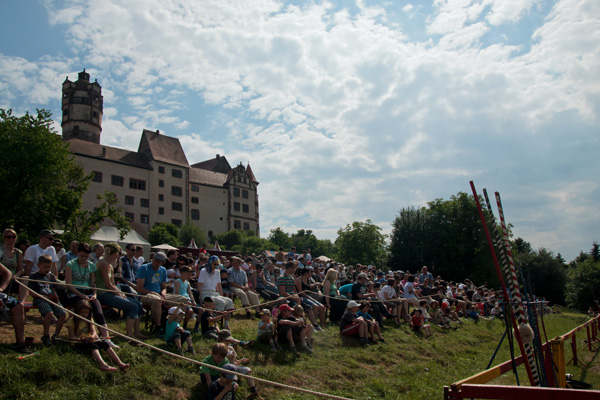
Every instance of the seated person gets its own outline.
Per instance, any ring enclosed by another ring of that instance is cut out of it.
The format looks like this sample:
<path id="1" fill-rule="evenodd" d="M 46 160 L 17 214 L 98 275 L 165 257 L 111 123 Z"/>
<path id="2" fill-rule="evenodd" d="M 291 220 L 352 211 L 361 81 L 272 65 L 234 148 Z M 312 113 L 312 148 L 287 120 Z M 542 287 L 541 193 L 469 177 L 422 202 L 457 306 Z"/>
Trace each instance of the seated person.
<path id="1" fill-rule="evenodd" d="M 367 323 L 370 336 L 370 340 L 372 344 L 377 344 L 378 342 L 374 335 L 376 335 L 380 342 L 385 342 L 385 339 L 382 337 L 380 328 L 377 322 L 369 312 L 371 309 L 371 305 L 368 301 L 364 301 L 358 304 L 360 304 L 359 312 L 358 310 L 357 314 L 358 316 L 364 318 Z"/>
<path id="2" fill-rule="evenodd" d="M 188 346 L 187 351 L 190 355 L 195 355 L 190 332 L 181 327 L 180 323 L 183 321 L 187 308 L 187 304 L 182 303 L 177 306 L 171 307 L 168 312 L 169 317 L 166 322 L 166 328 L 165 341 L 169 344 L 175 344 L 176 347 L 179 354 L 183 355 L 182 341 L 186 342 Z"/>
<path id="3" fill-rule="evenodd" d="M 235 393 L 239 386 L 235 381 L 237 380 L 237 376 L 233 373 L 229 373 L 221 372 L 219 379 L 213 381 L 209 386 L 206 396 L 206 400 L 214 400 L 231 399 L 235 399 Z M 227 364 L 222 367 L 233 372 L 237 372 L 235 366 L 231 364 Z"/>
<path id="4" fill-rule="evenodd" d="M 301 349 L 308 353 L 312 353 L 312 351 L 307 345 L 307 338 L 310 343 L 312 330 L 309 332 L 306 322 L 302 319 L 297 319 L 292 316 L 293 309 L 288 304 L 282 304 L 279 308 L 277 319 L 277 335 L 278 343 L 289 343 L 291 349 L 294 354 L 297 354 L 295 343 L 300 341 Z"/>
<path id="5" fill-rule="evenodd" d="M 26 345 L 24 335 L 24 305 L 14 298 L 5 294 L 4 291 L 11 281 L 13 276 L 11 272 L 2 264 L 0 264 L 0 312 L 4 312 L 5 307 L 11 314 L 11 320 L 16 338 L 16 351 L 23 353 L 30 353 L 30 351 Z"/>
<path id="6" fill-rule="evenodd" d="M 425 323 L 425 319 L 423 316 L 420 308 L 418 308 L 413 311 L 412 316 L 410 323 L 412 329 L 421 333 L 428 337 L 432 335 L 430 325 Z"/>
<path id="7" fill-rule="evenodd" d="M 346 310 L 340 321 L 340 333 L 344 336 L 358 336 L 361 346 L 367 346 L 371 344 L 368 339 L 368 326 L 365 319 L 357 315 L 359 308 L 359 304 L 355 301 L 349 301 L 347 305 Z"/>
<path id="8" fill-rule="evenodd" d="M 236 371 L 245 375 L 250 375 L 253 373 L 249 367 L 243 366 L 251 361 L 247 358 L 237 359 L 237 353 L 234 347 L 235 344 L 239 343 L 239 341 L 233 338 L 228 330 L 224 330 L 219 333 L 218 339 L 219 343 L 224 343 L 227 347 L 227 353 L 226 357 L 230 363 L 236 367 Z M 252 378 L 246 378 L 248 384 L 250 388 L 251 396 L 257 396 L 257 391 L 256 387 Z"/>

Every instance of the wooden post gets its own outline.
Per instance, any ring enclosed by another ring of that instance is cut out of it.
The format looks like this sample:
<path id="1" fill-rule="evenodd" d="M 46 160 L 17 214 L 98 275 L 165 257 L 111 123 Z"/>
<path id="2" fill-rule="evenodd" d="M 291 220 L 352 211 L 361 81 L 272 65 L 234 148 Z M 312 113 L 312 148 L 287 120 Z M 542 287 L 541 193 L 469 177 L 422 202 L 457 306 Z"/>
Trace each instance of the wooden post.
<path id="1" fill-rule="evenodd" d="M 573 361 L 573 365 L 576 366 L 577 366 L 578 359 L 577 358 L 577 350 L 576 335 L 574 332 L 571 338 L 572 339 L 571 348 L 572 346 Z"/>
<path id="2" fill-rule="evenodd" d="M 592 350 L 592 341 L 590 331 L 590 326 L 588 325 L 586 326 L 587 334 L 587 340 L 588 348 L 591 352 Z"/>
<path id="3" fill-rule="evenodd" d="M 557 386 L 560 388 L 566 388 L 566 374 L 564 354 L 564 342 L 560 338 L 556 338 L 549 341 L 552 352 L 552 356 L 555 368 L 556 374 Z"/>

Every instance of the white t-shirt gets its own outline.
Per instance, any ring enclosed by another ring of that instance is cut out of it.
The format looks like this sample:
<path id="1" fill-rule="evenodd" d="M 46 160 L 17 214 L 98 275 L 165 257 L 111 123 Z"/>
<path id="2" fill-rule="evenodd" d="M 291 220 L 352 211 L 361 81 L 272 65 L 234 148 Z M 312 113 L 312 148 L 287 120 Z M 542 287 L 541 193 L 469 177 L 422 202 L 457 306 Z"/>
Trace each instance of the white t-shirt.
<path id="1" fill-rule="evenodd" d="M 221 283 L 220 270 L 213 270 L 213 274 L 210 276 L 206 268 L 203 268 L 200 272 L 198 279 L 198 282 L 203 283 L 202 290 L 209 290 L 216 291 L 217 285 Z"/>
<path id="2" fill-rule="evenodd" d="M 56 263 L 58 262 L 58 259 L 55 248 L 53 246 L 49 246 L 45 249 L 42 249 L 38 244 L 30 246 L 26 251 L 24 258 L 25 261 L 30 261 L 34 264 L 31 269 L 30 274 L 39 271 L 37 264 L 39 257 L 43 255 L 47 255 L 51 256 L 53 262 Z"/>
<path id="3" fill-rule="evenodd" d="M 62 264 L 62 257 L 66 255 L 66 251 L 65 249 L 61 247 L 61 248 L 57 254 L 58 261 L 57 264 L 57 268 L 59 272 L 64 270 L 65 266 L 65 265 Z"/>
<path id="4" fill-rule="evenodd" d="M 392 287 L 388 285 L 386 285 L 379 291 L 379 296 L 382 301 L 388 301 L 395 298 L 396 296 L 396 290 Z M 387 293 L 387 295 L 388 299 L 385 298 L 385 293 Z"/>

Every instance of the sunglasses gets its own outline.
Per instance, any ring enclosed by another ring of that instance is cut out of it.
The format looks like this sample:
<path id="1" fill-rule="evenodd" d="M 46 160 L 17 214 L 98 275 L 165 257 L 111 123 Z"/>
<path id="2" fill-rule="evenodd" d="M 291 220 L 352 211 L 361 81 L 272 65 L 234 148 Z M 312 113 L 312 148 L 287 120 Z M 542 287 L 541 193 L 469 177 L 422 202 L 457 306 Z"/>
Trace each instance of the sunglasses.
<path id="1" fill-rule="evenodd" d="M 52 236 L 46 236 L 46 238 L 50 240 L 54 240 L 54 237 Z"/>
<path id="2" fill-rule="evenodd" d="M 7 239 L 16 239 L 16 236 L 14 235 L 8 235 L 3 238 Z"/>

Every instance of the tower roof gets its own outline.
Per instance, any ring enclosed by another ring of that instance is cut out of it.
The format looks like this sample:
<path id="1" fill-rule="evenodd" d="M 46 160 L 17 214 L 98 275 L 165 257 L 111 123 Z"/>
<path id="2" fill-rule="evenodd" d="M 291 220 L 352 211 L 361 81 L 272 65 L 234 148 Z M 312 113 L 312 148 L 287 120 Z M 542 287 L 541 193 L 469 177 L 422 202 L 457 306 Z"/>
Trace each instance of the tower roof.
<path id="1" fill-rule="evenodd" d="M 176 138 L 160 134 L 158 130 L 156 131 L 144 130 L 142 136 L 139 147 L 138 152 L 152 160 L 173 164 L 185 167 L 190 167 L 178 137 Z"/>

